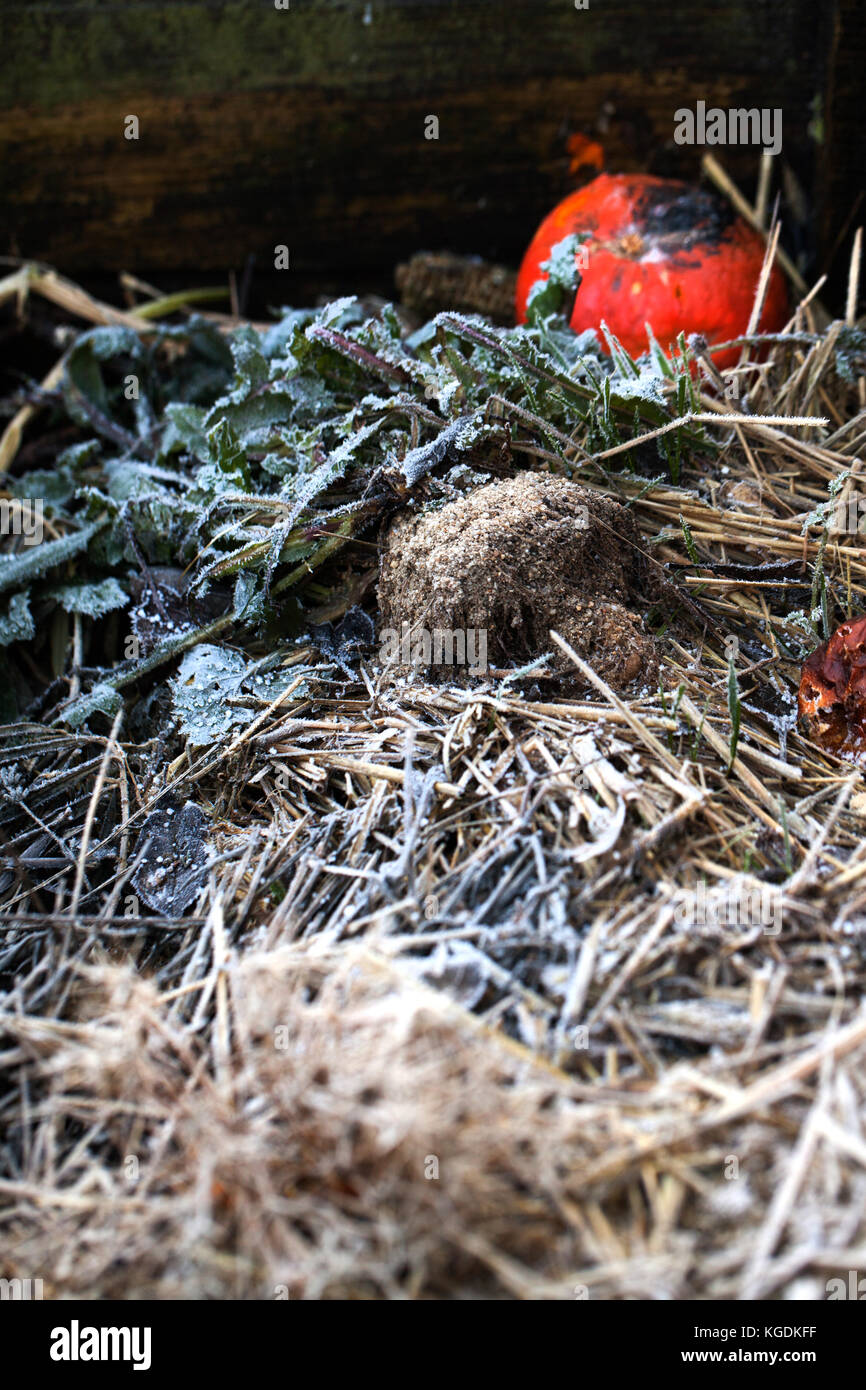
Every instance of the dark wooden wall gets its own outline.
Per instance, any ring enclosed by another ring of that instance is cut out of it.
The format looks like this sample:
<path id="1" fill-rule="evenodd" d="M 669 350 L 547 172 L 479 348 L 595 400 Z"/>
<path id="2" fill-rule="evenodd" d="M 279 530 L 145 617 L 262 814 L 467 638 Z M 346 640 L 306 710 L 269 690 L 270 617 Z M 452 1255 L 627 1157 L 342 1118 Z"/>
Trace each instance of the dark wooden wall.
<path id="1" fill-rule="evenodd" d="M 579 130 L 604 141 L 610 167 L 696 176 L 702 150 L 673 144 L 674 111 L 702 99 L 711 105 L 783 108 L 785 159 L 812 205 L 817 260 L 837 242 L 863 180 L 864 148 L 859 99 L 863 57 L 862 0 L 730 0 L 720 5 L 681 0 L 590 0 L 586 11 L 565 0 L 293 0 L 286 11 L 271 0 L 219 4 L 212 0 L 77 0 L 26 4 L 0 0 L 0 251 L 43 259 L 69 272 L 204 273 L 242 267 L 250 254 L 267 270 L 276 244 L 287 243 L 298 283 L 373 281 L 414 250 L 447 248 L 515 262 L 540 217 L 569 187 L 567 136 Z M 758 151 L 733 147 L 714 150 L 747 190 L 754 185 Z M 124 117 L 139 117 L 140 140 L 124 139 Z M 439 140 L 424 139 L 426 116 L 439 118 Z"/>

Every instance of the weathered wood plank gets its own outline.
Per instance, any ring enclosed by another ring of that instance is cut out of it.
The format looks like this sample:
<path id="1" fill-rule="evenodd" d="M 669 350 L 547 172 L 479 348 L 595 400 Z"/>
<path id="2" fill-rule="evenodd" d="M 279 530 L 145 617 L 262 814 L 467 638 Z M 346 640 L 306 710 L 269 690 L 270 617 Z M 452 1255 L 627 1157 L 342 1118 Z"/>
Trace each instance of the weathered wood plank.
<path id="1" fill-rule="evenodd" d="M 303 275 L 382 269 L 421 247 L 450 248 L 514 262 L 537 221 L 568 185 L 567 133 L 603 127 L 610 166 L 696 175 L 701 151 L 673 145 L 674 111 L 702 99 L 718 106 L 782 107 L 785 156 L 806 188 L 815 188 L 815 149 L 808 132 L 814 101 L 824 98 L 832 29 L 826 11 L 803 0 L 732 0 L 722 8 L 674 0 L 662 9 L 632 0 L 604 0 L 579 11 L 567 0 L 293 0 L 287 12 L 266 1 L 220 4 L 197 0 L 119 5 L 106 0 L 24 5 L 0 0 L 0 36 L 5 57 L 0 74 L 0 247 L 72 270 L 224 269 L 255 253 L 261 265 L 272 264 L 275 244 L 289 245 L 292 268 Z M 754 149 L 730 148 L 719 152 L 735 177 L 751 183 L 758 159 Z M 139 118 L 140 139 L 124 139 L 124 117 Z M 425 139 L 425 117 L 439 119 L 439 140 Z M 825 237 L 836 231 L 832 211 L 821 222 Z M 836 92 L 837 108 L 845 114 L 845 93 Z"/>

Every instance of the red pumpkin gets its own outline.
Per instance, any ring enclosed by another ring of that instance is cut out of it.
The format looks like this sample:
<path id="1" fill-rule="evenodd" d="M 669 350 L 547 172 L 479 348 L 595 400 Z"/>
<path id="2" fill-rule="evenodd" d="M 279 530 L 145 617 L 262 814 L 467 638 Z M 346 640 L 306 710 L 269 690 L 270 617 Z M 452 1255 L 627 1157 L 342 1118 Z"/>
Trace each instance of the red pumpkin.
<path id="1" fill-rule="evenodd" d="M 633 357 L 647 351 L 647 322 L 664 349 L 674 342 L 680 332 L 702 334 L 711 345 L 741 336 L 748 326 L 765 251 L 764 240 L 717 195 L 679 182 L 640 174 L 601 175 L 560 203 L 543 221 L 524 256 L 517 281 L 516 306 L 517 322 L 523 322 L 531 286 L 547 276 L 541 269 L 555 245 L 570 234 L 585 235 L 582 277 L 569 323 L 576 332 L 599 327 L 602 319 Z M 788 320 L 788 301 L 784 276 L 774 265 L 759 327 L 762 332 L 779 332 Z M 739 349 L 712 355 L 721 369 L 737 362 Z"/>

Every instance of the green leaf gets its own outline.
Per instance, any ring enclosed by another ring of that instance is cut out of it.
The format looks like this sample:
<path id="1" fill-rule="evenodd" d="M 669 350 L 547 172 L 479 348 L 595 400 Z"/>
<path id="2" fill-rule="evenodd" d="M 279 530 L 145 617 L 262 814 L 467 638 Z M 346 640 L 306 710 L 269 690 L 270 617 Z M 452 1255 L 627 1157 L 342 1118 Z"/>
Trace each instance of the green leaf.
<path id="1" fill-rule="evenodd" d="M 613 360 L 624 383 L 630 377 L 640 377 L 640 371 L 634 359 L 626 350 L 604 320 L 602 318 L 600 327 L 603 334 L 608 343 Z"/>
<path id="2" fill-rule="evenodd" d="M 737 676 L 733 658 L 730 657 L 728 671 L 728 709 L 731 721 L 730 756 L 728 771 L 732 768 L 736 755 L 740 728 L 741 706 Z"/>
<path id="3" fill-rule="evenodd" d="M 196 489 L 198 493 L 211 494 L 227 491 L 250 491 L 251 482 L 245 454 L 236 434 L 227 420 L 223 418 L 207 434 L 207 460 L 196 472 Z"/>
<path id="4" fill-rule="evenodd" d="M 313 472 L 300 481 L 294 491 L 293 505 L 286 517 L 285 525 L 291 525 L 325 488 L 343 476 L 359 447 L 383 428 L 382 420 L 374 420 L 356 431 L 332 452 L 328 458 Z"/>
<path id="5" fill-rule="evenodd" d="M 165 423 L 160 448 L 160 458 L 167 459 L 172 453 L 183 450 L 201 458 L 207 453 L 207 443 L 204 425 L 206 413 L 204 409 L 187 403 L 173 402 L 167 406 L 164 413 Z"/>
<path id="6" fill-rule="evenodd" d="M 230 344 L 236 375 L 235 382 L 229 398 L 233 401 L 239 401 L 245 399 L 249 392 L 267 382 L 269 377 L 269 364 L 262 350 L 261 340 L 257 332 L 249 325 L 244 325 L 232 334 Z"/>
<path id="7" fill-rule="evenodd" d="M 148 656 L 133 661 L 125 667 L 107 676 L 102 685 L 116 692 L 133 684 L 183 653 L 206 640 L 221 635 L 232 625 L 233 615 L 226 615 L 199 628 L 175 634 L 159 643 Z M 67 707 L 54 721 L 71 725 L 83 722 L 94 710 L 93 691 L 84 695 Z"/>
<path id="8" fill-rule="evenodd" d="M 271 703 L 309 670 L 311 671 L 315 668 L 291 667 L 259 672 L 250 676 L 248 688 L 260 699 Z M 310 684 L 305 680 L 292 691 L 292 701 L 298 701 L 308 697 L 310 693 Z"/>
<path id="9" fill-rule="evenodd" d="M 264 595 L 259 585 L 258 575 L 249 571 L 243 570 L 238 573 L 234 590 L 234 611 L 236 619 L 247 623 L 264 618 Z"/>
<path id="10" fill-rule="evenodd" d="M 102 442 L 96 438 L 92 438 L 85 441 L 68 446 L 57 457 L 55 472 L 63 473 L 68 469 L 74 476 L 78 477 L 84 468 L 96 462 L 102 450 Z"/>
<path id="11" fill-rule="evenodd" d="M 9 480 L 6 484 L 10 493 L 17 498 L 38 501 L 53 509 L 55 513 L 71 500 L 75 492 L 76 483 L 69 469 L 59 466 L 51 470 L 34 470 L 17 479 Z"/>
<path id="12" fill-rule="evenodd" d="M 673 379 L 674 371 L 666 354 L 655 337 L 651 326 L 648 322 L 644 324 L 647 333 L 650 355 L 660 373 L 669 379 Z"/>
<path id="13" fill-rule="evenodd" d="M 688 554 L 694 564 L 700 565 L 700 559 L 690 528 L 681 513 L 679 518 L 685 545 Z"/>

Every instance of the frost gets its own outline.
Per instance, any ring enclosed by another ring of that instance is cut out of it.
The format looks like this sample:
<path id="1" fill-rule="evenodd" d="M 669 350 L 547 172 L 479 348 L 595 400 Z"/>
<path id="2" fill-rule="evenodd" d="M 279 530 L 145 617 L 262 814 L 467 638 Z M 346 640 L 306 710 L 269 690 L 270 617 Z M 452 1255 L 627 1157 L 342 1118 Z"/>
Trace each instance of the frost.
<path id="1" fill-rule="evenodd" d="M 230 345 L 236 373 L 235 385 L 228 398 L 233 401 L 242 400 L 250 390 L 259 386 L 268 380 L 269 372 L 268 362 L 263 351 L 260 337 L 251 326 L 243 326 L 237 330 L 232 337 Z"/>
<path id="2" fill-rule="evenodd" d="M 208 431 L 206 438 L 206 461 L 197 469 L 195 477 L 196 489 L 201 493 L 215 495 L 228 491 L 247 491 L 250 486 L 250 478 L 244 450 L 235 432 L 227 419 L 223 418 Z"/>
<path id="3" fill-rule="evenodd" d="M 665 407 L 665 398 L 663 393 L 664 377 L 652 369 L 643 369 L 637 377 L 621 377 L 611 391 L 611 396 L 620 401 L 637 400 L 653 403 L 660 408 Z"/>
<path id="4" fill-rule="evenodd" d="M 382 428 L 381 421 L 376 420 L 358 430 L 333 451 L 329 457 L 313 474 L 308 476 L 296 491 L 294 497 L 294 504 L 283 525 L 289 526 L 314 499 L 320 493 L 333 482 L 342 477 L 360 445 L 370 438 Z"/>
<path id="5" fill-rule="evenodd" d="M 205 453 L 207 446 L 204 423 L 206 411 L 192 405 L 175 402 L 168 405 L 165 411 L 165 422 L 159 455 L 164 458 L 181 449 L 200 456 Z"/>
<path id="6" fill-rule="evenodd" d="M 12 496 L 24 499 L 37 500 L 49 506 L 56 512 L 61 511 L 74 495 L 76 485 L 69 468 L 60 467 L 59 463 L 57 468 L 52 470 L 34 470 L 26 474 L 23 478 L 9 480 L 5 483 Z"/>
<path id="7" fill-rule="evenodd" d="M 177 676 L 170 683 L 175 713 L 180 722 L 180 731 L 195 746 L 213 743 L 252 721 L 257 711 L 239 703 L 239 698 L 253 696 L 260 701 L 272 702 L 302 676 L 306 668 L 293 667 L 270 669 L 275 657 L 251 664 L 240 652 L 208 644 L 199 644 L 184 655 Z M 303 699 L 307 691 L 306 683 L 302 683 L 293 694 L 294 699 Z"/>
<path id="8" fill-rule="evenodd" d="M 119 356 L 137 360 L 142 355 L 142 344 L 138 334 L 128 327 L 112 326 L 96 328 L 86 332 L 78 338 L 67 359 L 63 388 L 67 408 L 72 418 L 83 425 L 92 427 L 94 411 L 104 416 L 110 411 L 109 391 L 102 375 L 101 364 Z"/>
<path id="9" fill-rule="evenodd" d="M 337 299 L 323 307 L 318 316 L 317 321 L 318 325 L 324 327 L 332 327 L 342 323 L 349 312 L 355 309 L 357 302 L 357 296 L 346 296 Z M 306 336 L 310 337 L 310 331 L 308 327 Z"/>
<path id="10" fill-rule="evenodd" d="M 281 667 L 271 671 L 261 671 L 251 676 L 248 683 L 251 690 L 258 699 L 271 703 L 299 680 L 310 667 Z M 310 686 L 307 681 L 301 680 L 292 693 L 292 700 L 300 700 L 309 696 Z"/>
<path id="11" fill-rule="evenodd" d="M 407 484 L 412 487 L 423 477 L 446 458 L 451 448 L 465 449 L 471 446 L 477 436 L 474 418 L 459 418 L 441 430 L 435 439 L 408 452 L 403 459 L 400 466 Z"/>

